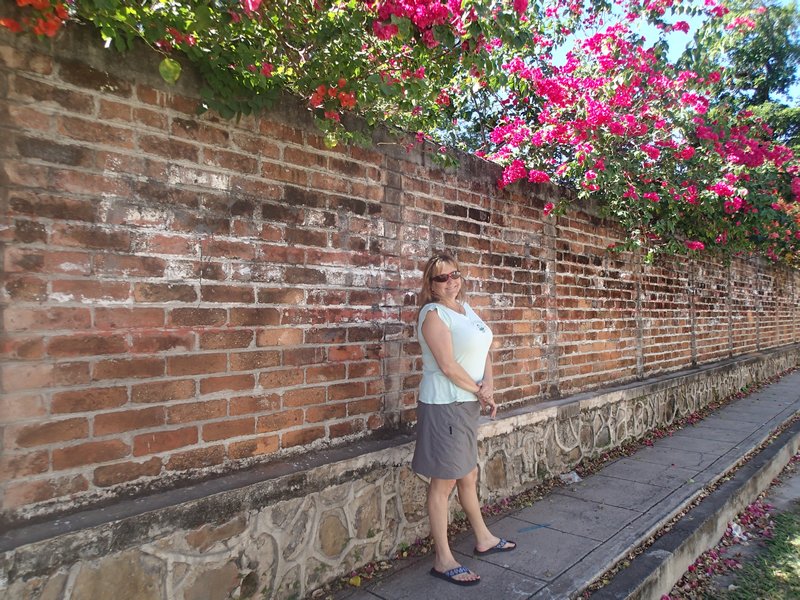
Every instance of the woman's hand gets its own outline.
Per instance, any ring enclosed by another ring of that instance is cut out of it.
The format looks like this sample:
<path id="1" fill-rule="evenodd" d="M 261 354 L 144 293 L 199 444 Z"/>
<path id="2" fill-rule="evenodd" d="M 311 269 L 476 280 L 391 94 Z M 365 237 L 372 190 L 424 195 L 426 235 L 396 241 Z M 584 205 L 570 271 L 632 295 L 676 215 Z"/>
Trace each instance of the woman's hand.
<path id="1" fill-rule="evenodd" d="M 482 410 L 488 410 L 490 418 L 494 419 L 497 411 L 497 406 L 493 398 L 493 390 L 491 385 L 486 383 L 480 383 L 478 392 L 476 394 L 481 406 Z"/>

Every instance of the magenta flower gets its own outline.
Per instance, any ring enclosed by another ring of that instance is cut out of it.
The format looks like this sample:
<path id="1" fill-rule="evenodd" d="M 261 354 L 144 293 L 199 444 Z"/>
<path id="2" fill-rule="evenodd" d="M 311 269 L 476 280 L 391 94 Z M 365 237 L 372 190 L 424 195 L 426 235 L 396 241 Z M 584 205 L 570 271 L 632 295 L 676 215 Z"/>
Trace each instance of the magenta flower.
<path id="1" fill-rule="evenodd" d="M 704 250 L 705 246 L 703 242 L 694 240 L 686 240 L 684 243 L 687 249 L 694 251 Z"/>

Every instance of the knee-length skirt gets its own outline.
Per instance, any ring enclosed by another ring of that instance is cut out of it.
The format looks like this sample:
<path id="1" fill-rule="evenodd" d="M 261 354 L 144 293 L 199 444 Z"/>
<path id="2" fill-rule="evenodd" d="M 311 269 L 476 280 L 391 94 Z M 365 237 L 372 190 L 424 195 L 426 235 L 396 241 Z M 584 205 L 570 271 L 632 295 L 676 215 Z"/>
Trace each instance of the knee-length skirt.
<path id="1" fill-rule="evenodd" d="M 417 403 L 416 445 L 411 468 L 420 475 L 442 479 L 459 479 L 470 473 L 477 464 L 477 428 L 480 415 L 480 403 L 476 401 L 443 404 Z"/>

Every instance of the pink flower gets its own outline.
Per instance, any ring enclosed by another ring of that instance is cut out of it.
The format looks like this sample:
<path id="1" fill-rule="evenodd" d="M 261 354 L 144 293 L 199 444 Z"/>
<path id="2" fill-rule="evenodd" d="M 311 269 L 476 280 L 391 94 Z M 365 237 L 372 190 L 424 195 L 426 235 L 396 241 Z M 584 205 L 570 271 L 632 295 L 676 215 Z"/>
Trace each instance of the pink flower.
<path id="1" fill-rule="evenodd" d="M 660 150 L 654 146 L 649 144 L 644 144 L 639 148 L 647 154 L 650 159 L 655 160 L 659 158 L 660 154 Z"/>
<path id="2" fill-rule="evenodd" d="M 261 72 L 265 77 L 269 77 L 273 74 L 274 67 L 272 64 L 268 63 L 264 63 L 261 68 Z"/>
<path id="3" fill-rule="evenodd" d="M 547 216 L 551 213 L 554 208 L 554 204 L 551 202 L 547 202 L 549 203 L 546 203 L 543 209 L 543 213 L 546 217 Z"/>
<path id="4" fill-rule="evenodd" d="M 529 3 L 528 0 L 513 0 L 513 7 L 516 13 L 521 16 L 527 11 Z"/>
<path id="5" fill-rule="evenodd" d="M 694 155 L 695 151 L 694 147 L 690 146 L 686 146 L 680 150 L 677 154 L 678 158 L 683 160 L 687 160 L 691 159 Z"/>
<path id="6" fill-rule="evenodd" d="M 522 160 L 517 159 L 505 167 L 502 174 L 501 179 L 498 183 L 499 188 L 501 189 L 525 177 L 527 173 L 527 170 Z"/>
<path id="7" fill-rule="evenodd" d="M 705 246 L 703 242 L 694 240 L 687 240 L 683 243 L 687 249 L 694 251 L 704 250 Z"/>
<path id="8" fill-rule="evenodd" d="M 659 202 L 660 198 L 657 192 L 647 192 L 642 195 L 645 199 L 647 199 L 651 201 L 651 202 L 655 203 Z"/>
<path id="9" fill-rule="evenodd" d="M 249 17 L 252 13 L 256 12 L 260 6 L 262 0 L 241 0 L 241 4 L 244 11 Z"/>
<path id="10" fill-rule="evenodd" d="M 550 182 L 550 178 L 548 174 L 542 171 L 536 170 L 530 170 L 528 174 L 528 181 L 535 183 L 539 183 Z"/>

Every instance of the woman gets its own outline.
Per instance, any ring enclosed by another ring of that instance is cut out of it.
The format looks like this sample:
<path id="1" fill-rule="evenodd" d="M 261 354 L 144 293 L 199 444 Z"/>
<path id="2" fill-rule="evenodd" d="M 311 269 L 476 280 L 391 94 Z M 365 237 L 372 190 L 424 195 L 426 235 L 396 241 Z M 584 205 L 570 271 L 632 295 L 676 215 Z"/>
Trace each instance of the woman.
<path id="1" fill-rule="evenodd" d="M 482 407 L 494 418 L 497 408 L 493 398 L 492 367 L 489 352 L 493 333 L 464 300 L 465 292 L 458 263 L 450 254 L 442 253 L 431 258 L 424 269 L 418 317 L 418 337 L 422 349 L 423 371 L 417 406 L 417 441 L 411 468 L 418 474 L 430 477 L 427 506 L 435 552 L 434 564 L 430 574 L 458 585 L 476 585 L 481 580 L 479 576 L 456 561 L 449 546 L 447 535 L 449 497 L 454 485 L 458 488 L 458 498 L 475 533 L 475 554 L 482 555 L 513 550 L 517 544 L 492 535 L 483 519 L 477 495 L 477 425 Z"/>

